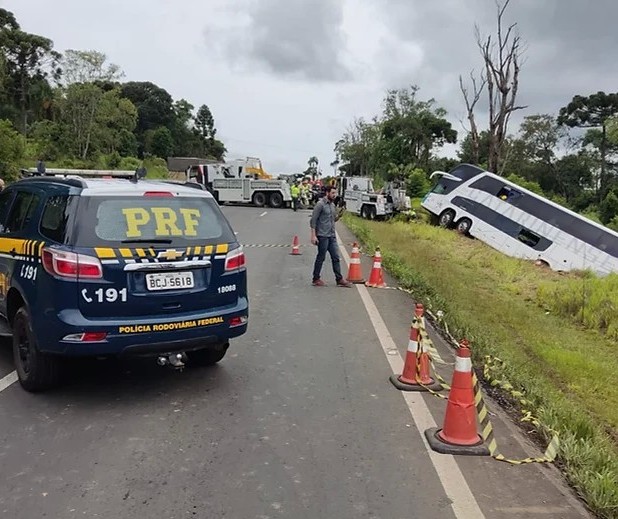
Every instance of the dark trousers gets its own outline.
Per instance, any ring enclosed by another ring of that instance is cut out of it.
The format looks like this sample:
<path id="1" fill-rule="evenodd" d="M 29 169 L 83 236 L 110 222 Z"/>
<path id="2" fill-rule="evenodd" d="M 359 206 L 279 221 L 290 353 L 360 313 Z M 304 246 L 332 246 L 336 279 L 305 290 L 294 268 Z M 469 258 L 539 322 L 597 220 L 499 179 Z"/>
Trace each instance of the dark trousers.
<path id="1" fill-rule="evenodd" d="M 340 267 L 340 259 L 339 250 L 336 237 L 328 237 L 318 236 L 318 246 L 317 244 L 318 252 L 315 261 L 313 272 L 313 281 L 314 281 L 320 278 L 321 271 L 323 263 L 325 260 L 327 251 L 329 253 L 331 258 L 333 271 L 335 275 L 336 280 L 339 281 L 343 279 Z"/>
<path id="2" fill-rule="evenodd" d="M 292 207 L 294 211 L 297 211 L 298 205 L 298 197 L 293 197 L 292 200 Z"/>

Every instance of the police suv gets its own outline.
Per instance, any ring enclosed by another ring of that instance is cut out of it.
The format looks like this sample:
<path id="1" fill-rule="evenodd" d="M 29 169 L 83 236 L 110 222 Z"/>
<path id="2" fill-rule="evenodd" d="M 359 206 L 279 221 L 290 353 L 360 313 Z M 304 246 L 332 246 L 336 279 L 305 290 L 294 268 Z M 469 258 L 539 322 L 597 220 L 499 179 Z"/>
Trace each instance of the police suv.
<path id="1" fill-rule="evenodd" d="M 52 176 L 47 175 L 22 179 L 12 184 L 0 194 L 0 312 L 6 333 L 12 333 L 14 359 L 20 383 L 28 391 L 39 391 L 52 387 L 60 381 L 63 356 L 154 356 L 161 365 L 183 366 L 186 361 L 200 365 L 214 364 L 224 357 L 231 339 L 247 331 L 248 309 L 245 257 L 232 229 L 212 195 L 195 184 L 191 186 L 171 182 L 142 180 L 146 170 L 139 170 L 130 178 L 85 178 L 82 170 L 79 175 Z"/>

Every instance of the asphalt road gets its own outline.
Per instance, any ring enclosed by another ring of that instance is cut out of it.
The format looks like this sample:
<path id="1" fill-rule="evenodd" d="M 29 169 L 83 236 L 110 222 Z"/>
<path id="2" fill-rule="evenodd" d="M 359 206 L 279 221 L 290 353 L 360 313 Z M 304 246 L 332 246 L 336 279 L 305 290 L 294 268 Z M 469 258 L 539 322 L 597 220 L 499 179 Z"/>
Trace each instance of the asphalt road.
<path id="1" fill-rule="evenodd" d="M 251 312 L 249 333 L 233 342 L 227 357 L 216 367 L 175 372 L 148 362 L 74 362 L 65 386 L 50 393 L 31 395 L 14 383 L 0 391 L 0 517 L 13 519 L 90 517 L 157 518 L 411 518 L 579 518 L 588 516 L 552 466 L 512 466 L 487 458 L 446 456 L 428 452 L 419 424 L 434 422 L 441 426 L 446 402 L 429 395 L 400 393 L 387 380 L 407 344 L 413 301 L 405 294 L 397 291 L 334 287 L 329 261 L 324 264 L 324 277 L 331 286 L 316 289 L 309 284 L 315 248 L 308 244 L 308 213 L 226 206 L 225 211 L 243 244 L 286 244 L 299 234 L 303 255 L 291 256 L 288 248 L 247 247 Z M 490 401 L 501 449 L 512 458 L 539 454 Z M 9 350 L 0 344 L 0 381 L 13 371 Z M 442 374 L 450 381 L 453 358 L 451 349 L 434 339 L 447 363 Z M 342 227 L 340 237 L 347 245 L 353 239 Z M 363 269 L 367 276 L 370 268 L 365 257 Z"/>

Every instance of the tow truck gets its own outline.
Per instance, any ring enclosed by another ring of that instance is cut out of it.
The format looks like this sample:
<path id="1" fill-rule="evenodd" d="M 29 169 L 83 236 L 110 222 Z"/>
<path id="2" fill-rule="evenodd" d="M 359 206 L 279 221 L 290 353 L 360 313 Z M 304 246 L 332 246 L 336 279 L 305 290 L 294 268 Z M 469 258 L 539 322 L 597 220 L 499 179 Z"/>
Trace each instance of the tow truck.
<path id="1" fill-rule="evenodd" d="M 390 218 L 396 214 L 406 214 L 411 216 L 411 201 L 404 188 L 396 182 L 388 182 L 379 192 L 375 191 L 372 177 L 350 177 L 342 176 L 337 178 L 338 193 L 337 204 L 352 213 L 369 220 Z"/>
<path id="2" fill-rule="evenodd" d="M 272 179 L 262 168 L 258 158 L 259 165 L 253 164 L 248 168 L 245 161 L 226 163 L 200 164 L 189 166 L 186 171 L 186 181 L 200 184 L 213 194 L 218 203 L 238 203 L 261 207 L 268 205 L 273 208 L 290 207 L 292 200 L 290 186 L 287 181 L 280 179 Z"/>

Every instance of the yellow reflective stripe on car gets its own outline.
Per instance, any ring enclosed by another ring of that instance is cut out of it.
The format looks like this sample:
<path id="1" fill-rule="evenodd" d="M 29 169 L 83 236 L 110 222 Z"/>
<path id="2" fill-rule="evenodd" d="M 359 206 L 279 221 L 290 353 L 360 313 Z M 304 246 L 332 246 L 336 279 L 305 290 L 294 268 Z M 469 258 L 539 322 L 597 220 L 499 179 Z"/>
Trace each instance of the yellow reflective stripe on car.
<path id="1" fill-rule="evenodd" d="M 153 248 L 138 248 L 134 249 L 128 248 L 116 248 L 94 247 L 95 253 L 99 259 L 139 259 L 145 262 L 157 258 L 159 253 L 168 249 L 161 249 L 157 251 Z M 226 254 L 229 250 L 229 243 L 222 243 L 224 244 L 198 246 L 180 247 L 170 247 L 169 249 L 182 252 L 182 257 L 187 258 L 208 258 L 215 254 Z"/>

